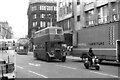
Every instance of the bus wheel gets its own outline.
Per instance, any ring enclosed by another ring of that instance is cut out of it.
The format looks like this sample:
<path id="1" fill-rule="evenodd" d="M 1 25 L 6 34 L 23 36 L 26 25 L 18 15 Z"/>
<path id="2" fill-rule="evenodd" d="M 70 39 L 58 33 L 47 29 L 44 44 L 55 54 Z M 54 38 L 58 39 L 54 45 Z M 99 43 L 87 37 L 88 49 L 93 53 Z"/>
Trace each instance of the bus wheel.
<path id="1" fill-rule="evenodd" d="M 66 56 L 64 56 L 61 61 L 64 62 L 66 61 Z"/>
<path id="2" fill-rule="evenodd" d="M 46 61 L 49 62 L 51 61 L 51 59 L 47 53 L 46 57 Z"/>
<path id="3" fill-rule="evenodd" d="M 35 56 L 38 61 L 39 59 L 37 53 L 35 53 Z"/>

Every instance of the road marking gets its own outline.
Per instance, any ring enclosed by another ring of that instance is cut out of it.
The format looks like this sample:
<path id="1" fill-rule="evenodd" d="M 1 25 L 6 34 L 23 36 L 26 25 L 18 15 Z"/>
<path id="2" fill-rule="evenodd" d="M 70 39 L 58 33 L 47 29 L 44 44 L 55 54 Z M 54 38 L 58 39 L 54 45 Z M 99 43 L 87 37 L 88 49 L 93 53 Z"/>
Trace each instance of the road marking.
<path id="1" fill-rule="evenodd" d="M 77 68 L 70 67 L 68 66 L 56 65 L 57 66 L 63 67 L 76 70 Z"/>
<path id="2" fill-rule="evenodd" d="M 48 78 L 48 77 L 37 73 L 32 71 L 28 71 L 31 73 L 35 74 L 44 78 Z"/>
<path id="3" fill-rule="evenodd" d="M 38 64 L 28 63 L 29 65 L 36 66 L 40 66 L 40 64 Z"/>
<path id="4" fill-rule="evenodd" d="M 25 69 L 23 67 L 19 66 L 16 65 L 16 67 L 17 67 L 21 69 Z"/>
<path id="5" fill-rule="evenodd" d="M 113 75 L 103 73 L 92 71 L 90 71 L 90 72 L 102 75 L 109 76 L 117 78 L 120 78 L 120 77 Z M 68 66 L 56 65 L 57 66 L 63 67 L 76 70 L 77 68 L 70 67 Z M 80 70 L 79 68 L 78 70 Z"/>
<path id="6" fill-rule="evenodd" d="M 119 78 L 118 76 L 107 74 L 98 72 L 92 71 L 90 71 L 90 72 L 98 74 L 103 75 L 114 77 Z"/>

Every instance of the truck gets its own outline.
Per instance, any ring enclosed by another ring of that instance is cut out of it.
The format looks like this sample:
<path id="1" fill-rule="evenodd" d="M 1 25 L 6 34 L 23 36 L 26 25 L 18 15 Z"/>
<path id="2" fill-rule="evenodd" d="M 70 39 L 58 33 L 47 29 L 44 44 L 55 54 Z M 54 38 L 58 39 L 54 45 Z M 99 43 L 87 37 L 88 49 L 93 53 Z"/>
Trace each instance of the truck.
<path id="1" fill-rule="evenodd" d="M 99 60 L 100 58 L 100 62 L 105 61 L 111 61 L 120 62 L 120 30 L 119 32 L 120 28 L 120 22 L 118 21 L 113 22 L 108 24 L 101 25 L 98 25 L 94 27 L 86 28 L 81 29 L 77 31 L 77 45 L 72 47 L 74 48 L 73 49 L 71 54 L 72 56 L 76 56 L 81 58 L 84 59 L 84 56 L 85 58 L 87 51 L 88 53 L 89 48 L 92 48 L 95 55 L 98 56 Z"/>

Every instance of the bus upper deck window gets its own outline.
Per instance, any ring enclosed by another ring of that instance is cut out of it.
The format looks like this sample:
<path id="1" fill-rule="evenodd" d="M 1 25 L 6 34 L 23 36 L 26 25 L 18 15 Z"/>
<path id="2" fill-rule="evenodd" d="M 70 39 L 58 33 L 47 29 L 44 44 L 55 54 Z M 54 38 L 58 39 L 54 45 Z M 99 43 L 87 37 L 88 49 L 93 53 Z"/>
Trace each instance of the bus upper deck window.
<path id="1" fill-rule="evenodd" d="M 57 29 L 57 34 L 62 34 L 62 30 L 61 29 Z"/>

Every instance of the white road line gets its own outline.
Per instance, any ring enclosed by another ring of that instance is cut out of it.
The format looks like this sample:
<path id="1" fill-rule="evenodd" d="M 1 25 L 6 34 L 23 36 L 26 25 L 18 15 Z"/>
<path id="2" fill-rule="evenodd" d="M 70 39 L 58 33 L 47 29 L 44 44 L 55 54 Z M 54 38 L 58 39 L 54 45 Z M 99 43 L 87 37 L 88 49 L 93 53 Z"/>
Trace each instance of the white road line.
<path id="1" fill-rule="evenodd" d="M 70 67 L 68 66 L 56 65 L 57 66 L 63 67 L 76 70 L 77 68 Z"/>
<path id="2" fill-rule="evenodd" d="M 44 78 L 49 78 L 45 76 L 32 71 L 28 71 L 31 73 L 35 74 Z"/>
<path id="3" fill-rule="evenodd" d="M 119 78 L 118 76 L 107 74 L 98 72 L 92 71 L 90 71 L 90 72 L 98 74 L 103 75 L 114 77 Z"/>
<path id="4" fill-rule="evenodd" d="M 40 64 L 38 64 L 28 63 L 29 65 L 36 66 L 40 66 Z"/>
<path id="5" fill-rule="evenodd" d="M 23 67 L 15 65 L 15 67 L 17 67 L 21 69 L 25 69 Z"/>
<path id="6" fill-rule="evenodd" d="M 120 77 L 114 75 L 102 73 L 93 71 L 90 71 L 90 72 L 102 75 L 109 76 L 117 78 L 120 78 Z M 76 70 L 77 68 L 70 67 L 68 66 L 56 65 L 57 66 L 63 67 Z M 79 68 L 78 70 L 80 70 Z M 82 70 L 82 69 L 81 68 L 81 70 Z"/>

